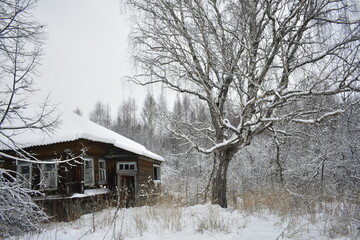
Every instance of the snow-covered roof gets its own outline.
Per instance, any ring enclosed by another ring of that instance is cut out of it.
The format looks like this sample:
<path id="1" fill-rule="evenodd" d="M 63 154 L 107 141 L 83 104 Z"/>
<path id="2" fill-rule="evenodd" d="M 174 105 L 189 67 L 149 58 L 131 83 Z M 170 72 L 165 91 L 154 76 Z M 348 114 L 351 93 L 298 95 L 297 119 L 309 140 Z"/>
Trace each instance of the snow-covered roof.
<path id="1" fill-rule="evenodd" d="M 99 125 L 87 119 L 72 112 L 65 112 L 61 115 L 59 126 L 50 134 L 42 134 L 37 131 L 26 130 L 12 137 L 12 141 L 16 142 L 17 146 L 22 148 L 47 145 L 64 142 L 67 142 L 82 139 L 111 144 L 114 146 L 136 154 L 142 156 L 148 157 L 155 160 L 164 161 L 162 157 L 148 150 L 142 145 L 131 140 L 117 133 Z M 8 149 L 8 148 L 0 144 L 0 149 Z"/>

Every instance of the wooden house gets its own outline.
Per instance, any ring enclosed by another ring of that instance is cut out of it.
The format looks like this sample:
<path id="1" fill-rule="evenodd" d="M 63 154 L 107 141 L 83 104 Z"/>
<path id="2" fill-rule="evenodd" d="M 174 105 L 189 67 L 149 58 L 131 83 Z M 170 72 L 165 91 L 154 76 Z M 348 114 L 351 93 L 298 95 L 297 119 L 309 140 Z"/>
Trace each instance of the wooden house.
<path id="1" fill-rule="evenodd" d="M 45 194 L 38 199 L 60 199 L 78 198 L 103 194 L 125 192 L 127 199 L 134 201 L 145 195 L 154 194 L 155 187 L 160 181 L 160 172 L 161 164 L 164 160 L 162 157 L 148 150 L 143 146 L 131 140 L 73 113 L 65 113 L 61 116 L 59 126 L 52 134 L 30 131 L 17 134 L 13 139 L 17 144 L 17 148 L 32 155 L 31 161 L 24 161 L 7 158 L 1 158 L 0 167 L 16 172 L 18 177 L 27 187 L 38 190 Z M 0 150 L 12 156 L 18 156 L 19 152 L 8 150 L 5 146 L 0 146 Z"/>

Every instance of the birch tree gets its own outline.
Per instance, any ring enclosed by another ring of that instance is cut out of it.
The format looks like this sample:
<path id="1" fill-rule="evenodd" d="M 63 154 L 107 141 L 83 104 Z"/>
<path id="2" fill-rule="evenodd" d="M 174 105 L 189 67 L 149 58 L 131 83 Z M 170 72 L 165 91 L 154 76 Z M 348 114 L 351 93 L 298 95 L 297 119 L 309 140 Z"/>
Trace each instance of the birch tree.
<path id="1" fill-rule="evenodd" d="M 29 96 L 35 93 L 32 82 L 36 76 L 36 69 L 39 63 L 41 54 L 41 48 L 44 38 L 42 28 L 43 26 L 35 22 L 32 17 L 32 11 L 36 4 L 36 0 L 0 0 L 0 238 L 21 234 L 26 231 L 39 229 L 39 224 L 47 218 L 45 214 L 31 199 L 31 195 L 38 194 L 40 192 L 28 188 L 29 184 L 25 182 L 25 177 L 23 177 L 23 181 L 19 181 L 19 174 L 2 168 L 2 162 L 11 159 L 17 163 L 24 162 L 34 163 L 39 161 L 32 154 L 21 148 L 14 139 L 20 133 L 26 131 L 39 131 L 49 133 L 56 125 L 58 116 L 54 113 L 54 108 L 50 106 L 46 99 L 44 103 L 37 107 L 32 106 L 29 102 Z M 16 156 L 7 154 L 9 150 L 15 152 Z"/>
<path id="2" fill-rule="evenodd" d="M 140 84 L 162 83 L 175 91 L 195 96 L 206 105 L 210 116 L 209 123 L 206 127 L 197 128 L 194 124 L 190 135 L 173 129 L 174 134 L 187 140 L 193 150 L 213 155 L 213 171 L 210 178 L 211 202 L 227 208 L 226 190 L 227 186 L 227 175 L 229 164 L 237 152 L 251 143 L 254 137 L 270 130 L 279 134 L 287 134 L 274 127 L 274 123 L 285 121 L 302 124 L 315 124 L 327 118 L 343 113 L 347 106 L 341 105 L 324 108 L 314 102 L 311 106 L 300 103 L 314 96 L 353 94 L 353 101 L 357 101 L 359 88 L 359 20 L 358 3 L 351 0 L 292 0 L 288 1 L 255 0 L 126 0 L 138 15 L 131 37 L 135 46 L 134 57 L 135 61 L 143 70 L 131 79 Z M 201 137 L 205 137 L 212 143 L 211 147 L 202 145 L 202 141 L 196 141 Z"/>

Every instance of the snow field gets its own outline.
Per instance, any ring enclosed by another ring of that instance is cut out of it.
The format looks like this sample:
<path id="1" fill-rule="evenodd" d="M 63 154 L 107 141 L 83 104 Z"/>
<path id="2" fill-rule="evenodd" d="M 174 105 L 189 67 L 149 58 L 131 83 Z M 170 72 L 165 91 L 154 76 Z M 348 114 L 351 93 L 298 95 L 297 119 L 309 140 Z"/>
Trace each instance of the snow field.
<path id="1" fill-rule="evenodd" d="M 78 220 L 71 222 L 54 223 L 46 224 L 42 233 L 28 233 L 18 239 L 57 240 L 82 239 L 110 239 L 133 240 L 163 240 L 167 239 L 176 240 L 192 239 L 200 240 L 217 239 L 226 240 L 243 239 L 247 240 L 280 239 L 330 239 L 324 231 L 324 222 L 316 221 L 310 215 L 287 217 L 281 217 L 264 210 L 260 212 L 246 212 L 235 209 L 223 209 L 216 205 L 207 204 L 186 207 L 158 206 L 148 206 L 124 209 L 109 208 L 98 212 L 84 215 Z M 334 238 L 337 239 L 347 239 L 345 238 Z"/>

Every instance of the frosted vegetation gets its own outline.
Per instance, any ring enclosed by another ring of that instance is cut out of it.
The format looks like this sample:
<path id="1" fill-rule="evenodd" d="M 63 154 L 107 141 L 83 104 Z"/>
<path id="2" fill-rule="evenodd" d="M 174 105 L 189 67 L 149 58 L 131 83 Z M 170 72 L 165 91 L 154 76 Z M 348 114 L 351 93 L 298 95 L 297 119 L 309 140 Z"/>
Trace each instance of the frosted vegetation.
<path id="1" fill-rule="evenodd" d="M 74 222 L 45 224 L 42 233 L 33 232 L 16 239 L 55 239 L 59 240 L 76 239 L 111 239 L 144 240 L 171 239 L 175 240 L 192 239 L 220 239 L 224 240 L 239 239 L 259 240 L 268 239 L 301 239 L 305 240 L 314 239 L 347 239 L 355 236 L 343 236 L 344 232 L 350 230 L 341 221 L 335 210 L 331 210 L 334 206 L 328 204 L 327 212 L 307 214 L 300 209 L 293 209 L 291 214 L 280 215 L 271 210 L 263 208 L 246 209 L 239 209 L 240 205 L 226 209 L 210 204 L 181 207 L 167 204 L 155 206 L 147 206 L 135 208 L 121 209 L 110 208 L 91 214 L 84 215 Z M 324 213 L 328 216 L 325 220 Z M 288 213 L 289 209 L 283 209 Z"/>

